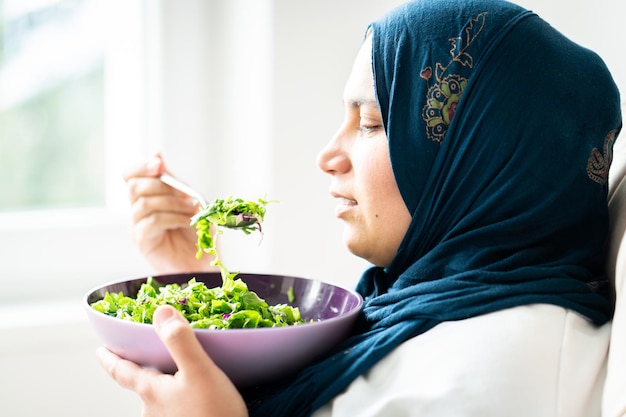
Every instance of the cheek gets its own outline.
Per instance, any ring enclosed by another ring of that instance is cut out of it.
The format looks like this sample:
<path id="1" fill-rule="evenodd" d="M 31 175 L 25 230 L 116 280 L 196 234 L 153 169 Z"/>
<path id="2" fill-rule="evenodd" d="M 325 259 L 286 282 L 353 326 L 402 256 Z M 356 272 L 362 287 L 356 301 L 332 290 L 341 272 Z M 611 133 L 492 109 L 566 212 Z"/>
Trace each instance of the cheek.
<path id="1" fill-rule="evenodd" d="M 355 151 L 353 161 L 355 179 L 360 190 L 359 196 L 359 204 L 364 206 L 367 212 L 368 221 L 373 221 L 387 217 L 387 212 L 395 206 L 399 204 L 404 205 L 393 174 L 389 157 L 386 138 L 383 136 L 367 143 L 367 145 Z"/>
<path id="2" fill-rule="evenodd" d="M 386 245 L 391 246 L 394 252 L 400 244 L 411 221 L 411 214 L 408 210 L 399 190 L 389 162 L 386 160 L 385 166 L 373 180 L 372 187 L 375 191 L 372 196 L 375 209 L 374 220 L 381 235 L 385 236 Z"/>
<path id="3" fill-rule="evenodd" d="M 378 158 L 368 161 L 363 183 L 364 189 L 367 191 L 369 203 L 378 209 L 377 213 L 378 217 L 384 216 L 390 206 L 395 205 L 399 199 L 401 200 L 400 194 L 388 159 Z"/>

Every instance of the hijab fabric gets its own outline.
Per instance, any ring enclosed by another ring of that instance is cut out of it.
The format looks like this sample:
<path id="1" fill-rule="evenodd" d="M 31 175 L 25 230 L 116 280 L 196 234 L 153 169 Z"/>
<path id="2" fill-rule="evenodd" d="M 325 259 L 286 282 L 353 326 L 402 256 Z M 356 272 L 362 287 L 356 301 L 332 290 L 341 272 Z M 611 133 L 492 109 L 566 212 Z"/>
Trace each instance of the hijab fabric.
<path id="1" fill-rule="evenodd" d="M 371 267 L 363 274 L 356 288 L 366 301 L 355 333 L 330 354 L 283 382 L 245 391 L 251 416 L 307 416 L 328 402 L 400 344 L 445 321 L 460 320 L 516 306 L 545 303 L 574 310 L 600 325 L 610 320 L 613 307 L 604 270 L 608 226 L 607 183 L 613 144 L 621 128 L 620 95 L 606 66 L 596 54 L 572 42 L 532 12 L 502 0 L 416 0 L 396 8 L 372 24 L 372 60 L 375 87 L 388 139 L 392 168 L 400 191 L 413 220 L 394 260 L 388 268 Z"/>

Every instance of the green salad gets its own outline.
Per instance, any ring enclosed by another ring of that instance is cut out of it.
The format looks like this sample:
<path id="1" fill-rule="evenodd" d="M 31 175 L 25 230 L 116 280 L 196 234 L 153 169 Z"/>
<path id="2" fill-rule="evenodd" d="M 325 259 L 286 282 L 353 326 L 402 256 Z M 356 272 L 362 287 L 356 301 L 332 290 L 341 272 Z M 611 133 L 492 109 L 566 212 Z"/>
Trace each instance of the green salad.
<path id="1" fill-rule="evenodd" d="M 246 284 L 234 273 L 229 272 L 219 260 L 213 232 L 221 233 L 221 227 L 239 229 L 248 235 L 257 229 L 261 233 L 261 223 L 264 218 L 267 201 L 259 199 L 255 202 L 229 197 L 225 199 L 219 199 L 204 208 L 191 219 L 191 225 L 196 227 L 197 235 L 197 258 L 206 252 L 214 256 L 212 264 L 220 268 L 222 280 L 221 287 L 208 288 L 203 282 L 198 282 L 193 278 L 183 285 L 173 284 L 163 284 L 150 277 L 141 286 L 136 296 L 132 297 L 121 293 L 106 293 L 103 299 L 91 304 L 94 309 L 110 316 L 135 322 L 151 324 L 154 311 L 161 305 L 168 304 L 177 308 L 190 323 L 193 328 L 218 329 L 273 327 L 294 325 L 304 323 L 298 308 L 287 304 L 269 305 L 254 292 L 249 290 Z M 289 301 L 294 302 L 293 289 L 289 289 Z"/>
<path id="2" fill-rule="evenodd" d="M 249 290 L 246 284 L 240 279 L 231 278 L 223 281 L 222 287 L 208 288 L 203 282 L 197 282 L 193 277 L 186 285 L 170 284 L 164 285 L 149 277 L 147 281 L 141 285 L 136 297 L 126 296 L 122 293 L 106 293 L 103 299 L 92 304 L 93 308 L 101 312 L 118 318 L 135 322 L 152 324 L 152 315 L 158 306 L 168 304 L 177 308 L 190 323 L 193 328 L 218 329 L 273 327 L 285 326 L 304 323 L 297 308 L 287 304 L 269 305 L 254 292 Z"/>
<path id="3" fill-rule="evenodd" d="M 223 228 L 237 229 L 242 231 L 246 234 L 250 234 L 256 230 L 262 232 L 261 225 L 266 212 L 266 205 L 270 202 L 260 198 L 256 201 L 248 201 L 230 196 L 225 199 L 216 199 L 213 203 L 206 206 L 199 211 L 196 215 L 191 218 L 191 226 L 195 226 L 197 233 L 197 245 L 198 251 L 196 256 L 200 258 L 204 252 L 211 254 L 215 257 L 214 265 L 221 266 L 216 249 L 212 228 L 215 228 L 217 233 L 221 233 Z"/>

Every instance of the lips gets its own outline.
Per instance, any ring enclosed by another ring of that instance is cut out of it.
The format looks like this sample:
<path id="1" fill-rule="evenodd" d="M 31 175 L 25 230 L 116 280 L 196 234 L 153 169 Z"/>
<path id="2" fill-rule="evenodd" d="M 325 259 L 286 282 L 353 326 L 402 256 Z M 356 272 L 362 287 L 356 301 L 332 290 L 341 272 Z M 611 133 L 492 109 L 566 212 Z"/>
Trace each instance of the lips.
<path id="1" fill-rule="evenodd" d="M 347 211 L 348 212 L 358 205 L 357 201 L 343 196 L 337 193 L 331 192 L 331 195 L 339 201 L 335 209 L 335 213 L 336 217 L 340 218 L 346 215 Z"/>

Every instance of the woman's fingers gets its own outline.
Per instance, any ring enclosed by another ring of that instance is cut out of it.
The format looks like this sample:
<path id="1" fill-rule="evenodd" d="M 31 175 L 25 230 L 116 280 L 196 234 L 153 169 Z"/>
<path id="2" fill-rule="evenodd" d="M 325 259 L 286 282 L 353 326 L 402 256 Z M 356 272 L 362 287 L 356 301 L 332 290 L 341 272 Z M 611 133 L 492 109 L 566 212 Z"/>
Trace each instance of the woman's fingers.
<path id="1" fill-rule="evenodd" d="M 172 306 L 166 305 L 158 307 L 153 316 L 153 322 L 159 336 L 167 348 L 178 369 L 174 377 L 177 383 L 184 387 L 187 394 L 192 388 L 204 404 L 193 407 L 191 411 L 202 410 L 201 416 L 218 416 L 222 417 L 231 416 L 248 416 L 247 410 L 244 402 L 238 391 L 223 371 L 214 363 L 201 346 L 187 320 Z M 175 414 L 189 416 L 189 412 Z"/>
<path id="2" fill-rule="evenodd" d="M 246 417 L 248 413 L 243 399 L 234 385 L 203 350 L 187 320 L 173 307 L 166 305 L 158 308 L 153 315 L 153 322 L 158 334 L 178 367 L 178 371 L 174 375 L 164 374 L 154 370 L 145 369 L 136 364 L 121 358 L 104 348 L 99 348 L 97 354 L 103 368 L 119 385 L 137 393 L 143 401 L 144 406 L 142 416 L 147 417 Z"/>
<path id="3" fill-rule="evenodd" d="M 103 347 L 99 347 L 96 352 L 97 356 L 102 367 L 110 377 L 116 381 L 121 386 L 125 388 L 139 393 L 144 390 L 142 387 L 146 381 L 158 374 L 158 372 L 150 369 L 145 369 L 130 361 L 125 360 Z"/>
<path id="4" fill-rule="evenodd" d="M 129 197 L 131 204 L 135 204 L 140 198 L 153 196 L 166 195 L 175 196 L 181 198 L 191 198 L 184 193 L 175 189 L 161 181 L 158 177 L 132 177 L 126 181 Z"/>
<path id="5" fill-rule="evenodd" d="M 153 322 L 159 336 L 167 348 L 177 366 L 178 372 L 184 376 L 188 376 L 195 373 L 201 372 L 205 378 L 209 378 L 216 373 L 221 374 L 222 372 L 214 363 L 201 346 L 187 320 L 174 308 L 167 305 L 159 307 L 154 313 L 153 318 Z"/>
<path id="6" fill-rule="evenodd" d="M 126 169 L 123 174 L 124 180 L 128 182 L 129 179 L 137 177 L 156 177 L 160 175 L 166 171 L 164 163 L 160 154 L 157 154 L 146 162 L 137 165 Z"/>
<path id="7" fill-rule="evenodd" d="M 137 223 L 146 218 L 155 215 L 166 213 L 176 215 L 180 215 L 186 217 L 186 225 L 189 225 L 190 217 L 197 213 L 199 207 L 195 201 L 191 198 L 186 196 L 157 195 L 151 196 L 144 196 L 136 200 L 131 209 L 133 223 Z"/>

